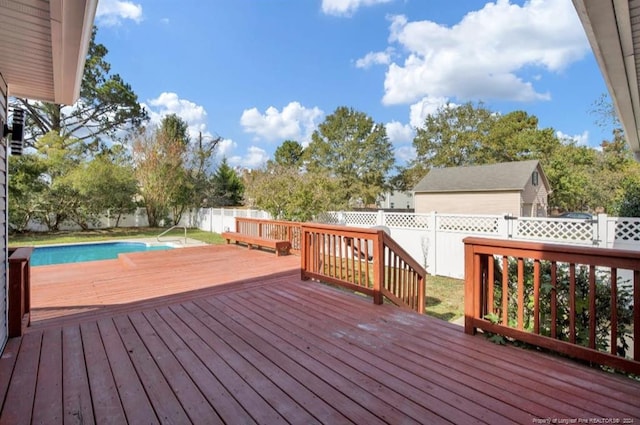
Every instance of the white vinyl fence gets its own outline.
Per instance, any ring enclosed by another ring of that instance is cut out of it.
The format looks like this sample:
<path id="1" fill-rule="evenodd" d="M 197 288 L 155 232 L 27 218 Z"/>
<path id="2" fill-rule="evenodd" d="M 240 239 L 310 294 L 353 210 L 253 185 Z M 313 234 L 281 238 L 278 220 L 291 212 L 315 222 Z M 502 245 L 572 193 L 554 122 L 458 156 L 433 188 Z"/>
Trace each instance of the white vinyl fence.
<path id="1" fill-rule="evenodd" d="M 618 218 L 600 214 L 593 220 L 521 217 L 490 215 L 483 215 L 391 213 L 380 211 L 376 212 L 333 212 L 325 214 L 320 220 L 324 222 L 359 227 L 383 226 L 389 229 L 391 236 L 432 274 L 460 278 L 464 278 L 464 250 L 463 239 L 468 236 L 521 240 L 622 249 L 640 251 L 640 218 Z"/>
<path id="2" fill-rule="evenodd" d="M 468 236 L 521 240 L 622 249 L 640 251 L 640 218 L 620 218 L 600 214 L 593 220 L 519 217 L 500 215 L 471 215 L 431 213 L 425 214 L 381 212 L 329 212 L 318 218 L 320 222 L 366 228 L 381 226 L 388 228 L 393 238 L 431 274 L 459 278 L 464 278 L 464 252 L 463 239 Z M 236 217 L 270 218 L 269 214 L 259 210 L 228 208 L 207 208 L 184 213 L 180 225 L 218 233 L 234 229 Z M 119 223 L 120 227 L 135 227 L 148 225 L 144 209 L 138 209 L 135 213 L 121 218 Z M 115 218 L 105 215 L 99 227 L 115 227 Z M 32 230 L 47 230 L 34 223 Z"/>

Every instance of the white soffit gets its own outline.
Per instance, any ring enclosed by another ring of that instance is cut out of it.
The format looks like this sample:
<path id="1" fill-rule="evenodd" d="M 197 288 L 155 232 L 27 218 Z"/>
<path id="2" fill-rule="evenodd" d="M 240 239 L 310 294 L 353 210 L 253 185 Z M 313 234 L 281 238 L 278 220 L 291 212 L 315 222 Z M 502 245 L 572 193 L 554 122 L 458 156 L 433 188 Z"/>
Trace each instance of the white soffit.
<path id="1" fill-rule="evenodd" d="M 78 98 L 85 60 L 90 40 L 98 0 L 0 0 L 0 72 L 8 85 L 9 95 L 62 104 L 73 104 Z"/>
<path id="2" fill-rule="evenodd" d="M 640 0 L 572 0 L 580 18 L 608 88 L 620 120 L 623 126 L 628 143 L 638 159 L 640 159 L 640 93 L 639 89 L 640 49 Z"/>

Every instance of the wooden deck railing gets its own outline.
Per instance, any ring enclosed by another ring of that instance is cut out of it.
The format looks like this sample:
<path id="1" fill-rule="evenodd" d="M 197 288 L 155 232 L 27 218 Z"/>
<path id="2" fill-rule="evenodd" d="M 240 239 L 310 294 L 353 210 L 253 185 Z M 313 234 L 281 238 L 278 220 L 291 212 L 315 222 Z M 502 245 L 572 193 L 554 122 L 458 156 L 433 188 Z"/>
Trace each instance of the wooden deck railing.
<path id="1" fill-rule="evenodd" d="M 236 217 L 236 232 L 252 236 L 271 239 L 289 241 L 291 244 L 291 252 L 296 253 L 300 253 L 301 227 L 301 223 L 297 222 L 270 220 L 252 218 Z"/>
<path id="2" fill-rule="evenodd" d="M 301 276 L 303 280 L 312 278 L 337 285 L 372 296 L 375 304 L 382 304 L 384 296 L 396 305 L 423 313 L 425 300 L 425 283 L 426 271 L 382 230 L 366 229 L 329 225 L 302 223 Z"/>
<path id="3" fill-rule="evenodd" d="M 517 340 L 593 363 L 640 375 L 640 259 L 637 252 L 610 249 L 476 238 L 465 238 L 465 332 L 473 334 L 479 329 L 508 338 Z"/>
<path id="4" fill-rule="evenodd" d="M 30 258 L 34 247 L 9 248 L 9 255 L 8 259 L 9 265 L 8 273 L 9 277 L 8 298 L 8 337 L 17 337 L 22 335 L 24 326 L 28 326 L 30 318 Z"/>

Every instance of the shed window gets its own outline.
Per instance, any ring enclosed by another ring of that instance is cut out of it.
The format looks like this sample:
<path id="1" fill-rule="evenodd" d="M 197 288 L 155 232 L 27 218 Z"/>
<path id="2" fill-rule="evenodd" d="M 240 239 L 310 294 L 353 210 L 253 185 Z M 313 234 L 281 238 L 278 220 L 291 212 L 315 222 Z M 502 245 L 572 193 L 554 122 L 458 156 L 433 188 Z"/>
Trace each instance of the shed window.
<path id="1" fill-rule="evenodd" d="M 536 171 L 535 170 L 532 174 L 532 184 L 533 186 L 537 186 L 539 183 L 539 173 Z"/>

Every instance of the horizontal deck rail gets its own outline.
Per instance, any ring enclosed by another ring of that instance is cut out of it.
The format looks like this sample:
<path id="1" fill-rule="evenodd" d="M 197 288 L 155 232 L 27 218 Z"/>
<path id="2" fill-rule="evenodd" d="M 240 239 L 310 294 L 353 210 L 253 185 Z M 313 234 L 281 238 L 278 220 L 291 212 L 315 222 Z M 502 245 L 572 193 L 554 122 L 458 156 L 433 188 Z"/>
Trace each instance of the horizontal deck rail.
<path id="1" fill-rule="evenodd" d="M 243 217 L 235 217 L 235 231 L 242 234 L 259 238 L 289 241 L 291 245 L 290 251 L 297 254 L 300 253 L 301 223 L 288 221 L 260 219 Z"/>
<path id="2" fill-rule="evenodd" d="M 479 329 L 547 349 L 596 364 L 640 375 L 640 263 L 637 252 L 611 249 L 489 239 L 469 237 L 465 239 L 465 332 L 472 334 Z M 630 284 L 621 276 L 629 276 Z"/>
<path id="3" fill-rule="evenodd" d="M 30 258 L 34 248 L 32 247 L 9 248 L 9 255 L 8 260 L 9 264 L 8 313 L 8 337 L 18 337 L 22 335 L 24 326 L 28 326 L 30 318 Z"/>
<path id="4" fill-rule="evenodd" d="M 424 313 L 425 298 L 425 283 L 426 271 L 381 229 L 365 229 L 331 225 L 304 223 L 302 227 L 301 263 L 301 276 L 303 280 L 312 279 L 334 284 L 372 296 L 375 304 L 382 304 L 385 297 L 396 305 Z"/>

